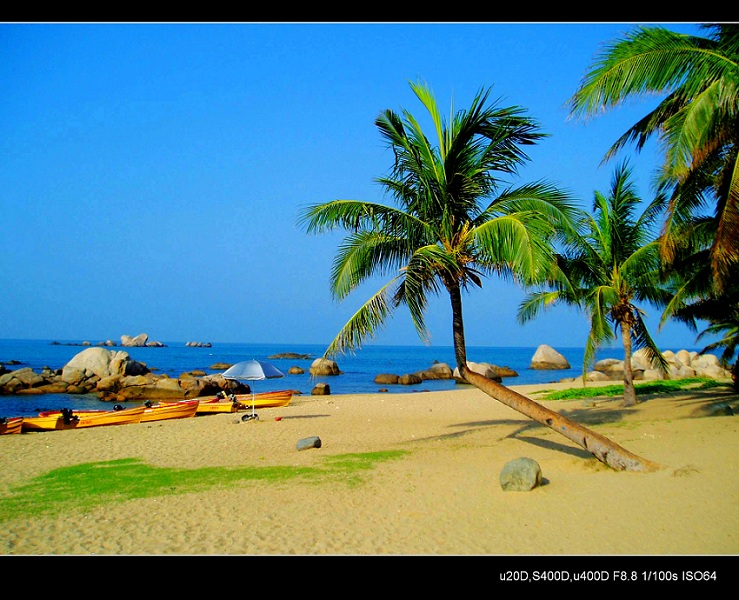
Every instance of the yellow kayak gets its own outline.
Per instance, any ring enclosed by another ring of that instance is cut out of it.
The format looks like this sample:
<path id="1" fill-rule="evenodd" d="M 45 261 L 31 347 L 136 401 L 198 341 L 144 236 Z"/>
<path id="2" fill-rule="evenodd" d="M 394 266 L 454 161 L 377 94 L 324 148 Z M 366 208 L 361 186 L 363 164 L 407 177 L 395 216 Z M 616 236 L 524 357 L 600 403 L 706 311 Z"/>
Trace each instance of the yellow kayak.
<path id="1" fill-rule="evenodd" d="M 82 411 L 78 413 L 69 409 L 63 409 L 59 411 L 50 411 L 40 414 L 36 417 L 24 417 L 22 423 L 22 431 L 43 431 L 76 429 L 88 427 L 140 423 L 146 408 L 142 405 L 128 409 L 105 411 Z"/>

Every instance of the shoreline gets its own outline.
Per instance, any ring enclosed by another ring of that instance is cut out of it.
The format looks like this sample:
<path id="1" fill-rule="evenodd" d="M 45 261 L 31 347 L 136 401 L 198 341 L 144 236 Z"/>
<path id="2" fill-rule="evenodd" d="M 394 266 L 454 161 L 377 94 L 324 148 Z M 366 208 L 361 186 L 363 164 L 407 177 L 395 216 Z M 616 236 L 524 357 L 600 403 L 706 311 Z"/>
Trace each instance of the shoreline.
<path id="1" fill-rule="evenodd" d="M 540 401 L 536 391 L 573 388 L 569 382 L 510 386 L 663 467 L 654 474 L 615 472 L 567 439 L 472 388 L 440 392 L 353 394 L 295 397 L 289 407 L 259 410 L 260 421 L 240 422 L 240 413 L 133 425 L 3 436 L 0 457 L 0 497 L 7 497 L 16 486 L 63 466 L 136 458 L 155 468 L 186 469 L 253 467 L 323 468 L 335 456 L 403 451 L 401 458 L 376 464 L 353 481 L 330 477 L 316 481 L 252 481 L 194 491 L 117 501 L 77 512 L 12 519 L 0 532 L 1 555 L 512 555 L 733 555 L 739 553 L 738 429 L 736 416 L 712 416 L 711 407 L 723 402 L 737 403 L 737 395 L 719 389 L 688 391 L 644 398 L 635 408 L 621 408 L 620 399 Z M 539 462 L 544 484 L 530 492 L 502 492 L 498 477 L 505 462 L 524 456 Z M 296 441 L 319 435 L 322 447 L 297 451 Z"/>

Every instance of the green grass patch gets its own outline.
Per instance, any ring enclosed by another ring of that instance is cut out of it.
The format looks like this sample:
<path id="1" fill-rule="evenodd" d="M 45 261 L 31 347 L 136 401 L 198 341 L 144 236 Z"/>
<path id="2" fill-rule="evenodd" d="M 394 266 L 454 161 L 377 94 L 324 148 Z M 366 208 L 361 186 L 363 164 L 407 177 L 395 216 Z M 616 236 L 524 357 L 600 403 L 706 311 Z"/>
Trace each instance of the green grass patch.
<path id="1" fill-rule="evenodd" d="M 338 478 L 352 485 L 361 482 L 361 473 L 373 468 L 380 462 L 398 458 L 404 455 L 405 451 L 330 456 L 325 458 L 326 467 L 271 466 L 267 467 L 211 467 L 195 469 L 156 467 L 135 458 L 82 464 L 55 469 L 11 488 L 10 494 L 0 498 L 0 523 L 16 518 L 58 514 L 64 511 L 81 512 L 99 506 L 139 499 L 203 491 L 217 487 L 230 487 L 253 481 L 278 482 L 301 479 L 307 482 L 315 482 Z"/>
<path id="2" fill-rule="evenodd" d="M 637 395 L 661 393 L 669 393 L 689 389 L 708 389 L 718 387 L 728 387 L 728 384 L 708 378 L 686 378 L 677 380 L 662 380 L 643 383 L 635 383 L 635 390 Z M 584 398 L 607 397 L 623 396 L 624 384 L 615 384 L 613 385 L 575 388 L 558 391 L 550 391 L 543 394 L 542 399 L 547 400 L 571 400 Z"/>

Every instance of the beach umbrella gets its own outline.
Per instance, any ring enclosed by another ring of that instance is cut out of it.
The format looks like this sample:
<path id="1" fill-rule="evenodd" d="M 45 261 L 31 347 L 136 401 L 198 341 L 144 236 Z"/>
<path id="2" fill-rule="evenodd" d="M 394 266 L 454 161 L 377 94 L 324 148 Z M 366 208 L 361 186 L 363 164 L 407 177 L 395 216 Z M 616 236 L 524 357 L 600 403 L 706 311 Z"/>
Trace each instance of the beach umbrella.
<path id="1" fill-rule="evenodd" d="M 235 364 L 222 373 L 223 378 L 240 381 L 254 381 L 284 377 L 284 374 L 270 363 L 252 359 L 254 360 L 243 361 Z M 255 414 L 255 396 L 253 386 L 252 387 L 252 410 L 251 419 L 255 419 L 259 417 Z"/>

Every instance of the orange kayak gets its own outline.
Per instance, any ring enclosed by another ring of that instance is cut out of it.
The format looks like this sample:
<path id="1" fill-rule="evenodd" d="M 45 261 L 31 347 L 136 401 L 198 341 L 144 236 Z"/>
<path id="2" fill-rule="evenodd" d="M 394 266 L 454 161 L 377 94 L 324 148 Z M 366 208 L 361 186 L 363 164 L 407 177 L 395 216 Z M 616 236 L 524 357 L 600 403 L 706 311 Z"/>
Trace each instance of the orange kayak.
<path id="1" fill-rule="evenodd" d="M 81 411 L 77 413 L 69 409 L 63 409 L 59 411 L 49 411 L 42 413 L 37 417 L 24 417 L 22 421 L 22 431 L 43 431 L 76 429 L 88 427 L 103 426 L 140 423 L 146 408 L 142 405 L 128 409 L 105 411 Z"/>

